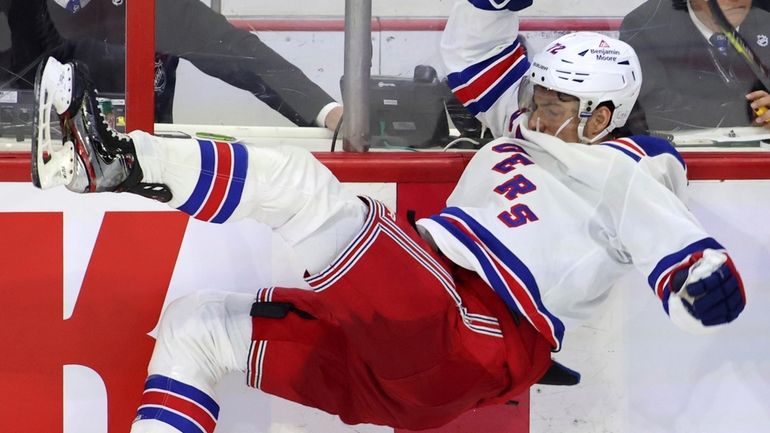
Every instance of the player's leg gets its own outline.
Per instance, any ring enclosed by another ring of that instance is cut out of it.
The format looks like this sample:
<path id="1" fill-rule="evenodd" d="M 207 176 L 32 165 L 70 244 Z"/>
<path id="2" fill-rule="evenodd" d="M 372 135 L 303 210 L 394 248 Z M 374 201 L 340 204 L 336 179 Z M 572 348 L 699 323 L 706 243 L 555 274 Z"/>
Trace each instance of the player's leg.
<path id="1" fill-rule="evenodd" d="M 136 420 L 132 427 L 131 433 L 164 433 L 168 432 L 211 433 L 216 423 L 219 410 L 213 388 L 226 373 L 246 371 L 251 337 L 252 322 L 249 312 L 255 297 L 251 295 L 217 292 L 199 292 L 176 300 L 167 307 L 161 319 L 157 341 L 148 369 L 148 377 Z"/>
<path id="2" fill-rule="evenodd" d="M 366 207 L 356 196 L 345 190 L 337 179 L 306 150 L 283 146 L 257 146 L 207 140 L 161 138 L 136 130 L 127 135 L 118 133 L 110 128 L 100 110 L 85 67 L 76 63 L 61 64 L 50 58 L 36 81 L 38 100 L 36 136 L 33 141 L 32 176 L 36 186 L 46 188 L 62 185 L 76 192 L 126 191 L 162 201 L 201 220 L 220 223 L 246 218 L 252 218 L 273 228 L 293 246 L 309 271 L 315 272 L 324 268 L 358 232 L 367 213 Z M 63 139 L 61 144 L 51 139 L 48 118 L 51 109 L 55 109 L 61 120 Z"/>
<path id="3" fill-rule="evenodd" d="M 263 146 L 248 144 L 161 138 L 137 130 L 131 134 L 144 174 L 144 181 L 168 186 L 174 197 L 167 204 L 200 220 L 221 223 L 250 218 L 269 226 L 291 245 L 308 271 L 314 273 L 323 269 L 344 249 L 360 230 L 368 212 L 366 205 L 356 196 L 344 188 L 328 169 L 305 149 L 288 146 Z"/>

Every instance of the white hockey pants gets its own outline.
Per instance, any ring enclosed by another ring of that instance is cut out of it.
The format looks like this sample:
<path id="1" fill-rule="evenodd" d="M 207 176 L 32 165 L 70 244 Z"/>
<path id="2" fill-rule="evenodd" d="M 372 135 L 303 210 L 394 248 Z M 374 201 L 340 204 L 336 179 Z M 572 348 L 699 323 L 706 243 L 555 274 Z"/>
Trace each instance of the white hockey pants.
<path id="1" fill-rule="evenodd" d="M 167 184 L 174 197 L 168 204 L 200 219 L 216 222 L 224 222 L 250 218 L 269 226 L 292 246 L 309 273 L 315 273 L 325 268 L 352 239 L 362 225 L 368 210 L 360 199 L 345 189 L 329 170 L 306 150 L 289 146 L 262 146 L 247 144 L 215 143 L 208 140 L 159 138 L 140 131 L 135 131 L 130 134 L 135 143 L 139 162 L 144 172 L 144 182 Z M 217 213 L 207 213 L 207 209 L 223 209 Z M 196 206 L 190 206 L 197 199 Z"/>
<path id="2" fill-rule="evenodd" d="M 204 140 L 159 138 L 140 131 L 130 133 L 136 145 L 138 159 L 144 173 L 144 182 L 167 184 L 174 197 L 168 204 L 201 219 L 217 222 L 224 222 L 250 218 L 269 226 L 289 243 L 309 272 L 315 273 L 325 268 L 348 244 L 363 224 L 368 209 L 362 201 L 344 189 L 337 179 L 306 150 L 290 147 L 274 147 L 219 143 Z M 216 423 L 218 408 L 213 393 L 216 383 L 228 372 L 245 372 L 251 337 L 251 321 L 249 310 L 254 300 L 254 295 L 202 292 L 186 296 L 171 303 L 163 313 L 156 345 L 148 369 L 148 380 L 132 433 L 210 432 Z M 217 194 L 217 181 L 225 185 L 219 204 L 211 205 Z M 201 217 L 207 208 L 215 210 L 205 218 Z M 239 196 L 232 198 L 232 191 L 239 191 Z M 228 214 L 220 210 L 229 207 Z M 198 199 L 194 207 L 189 204 Z"/>

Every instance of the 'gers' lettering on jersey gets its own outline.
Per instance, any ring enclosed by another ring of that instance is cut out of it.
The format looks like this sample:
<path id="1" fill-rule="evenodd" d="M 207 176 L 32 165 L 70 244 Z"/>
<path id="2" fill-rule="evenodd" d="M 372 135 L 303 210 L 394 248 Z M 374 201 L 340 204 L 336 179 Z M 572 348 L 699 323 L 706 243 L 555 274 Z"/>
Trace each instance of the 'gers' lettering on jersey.
<path id="1" fill-rule="evenodd" d="M 213 433 L 219 415 L 219 406 L 210 396 L 198 389 L 168 377 L 157 375 L 150 375 L 145 382 L 145 388 L 137 414 L 136 420 L 154 419 L 170 425 L 181 432 L 190 433 Z"/>
<path id="2" fill-rule="evenodd" d="M 551 344 L 555 352 L 560 349 L 565 327 L 561 321 L 547 310 L 542 301 L 539 288 L 534 276 L 527 266 L 495 236 L 460 208 L 446 208 L 440 214 L 430 217 L 461 242 L 474 256 L 480 264 L 485 279 L 511 310 L 524 316 Z"/>
<path id="3" fill-rule="evenodd" d="M 512 206 L 509 210 L 502 212 L 498 215 L 498 219 L 504 223 L 508 228 L 517 228 L 529 222 L 534 222 L 539 220 L 539 217 L 530 209 L 528 205 L 519 203 Z"/>
<path id="4" fill-rule="evenodd" d="M 481 112 L 486 112 L 500 97 L 508 89 L 525 74 L 529 67 L 529 63 L 522 44 L 517 40 L 515 42 L 496 55 L 470 66 L 459 72 L 451 73 L 447 76 L 448 84 L 460 102 L 468 109 L 471 114 L 476 115 Z"/>
<path id="5" fill-rule="evenodd" d="M 209 222 L 220 223 L 227 221 L 241 202 L 248 165 L 248 153 L 244 145 L 237 143 L 231 143 L 198 139 L 201 158 L 201 168 L 197 183 L 190 197 L 177 209 L 198 219 Z"/>
<path id="6" fill-rule="evenodd" d="M 506 174 L 512 171 L 519 165 L 524 166 L 534 164 L 530 159 L 519 153 L 516 154 L 505 159 L 500 162 L 493 167 L 493 171 L 494 170 L 502 174 Z"/>
<path id="7" fill-rule="evenodd" d="M 519 145 L 512 143 L 502 143 L 493 147 L 492 150 L 498 153 L 504 153 L 515 152 L 514 155 L 508 157 L 502 160 L 493 166 L 492 170 L 502 174 L 507 174 L 513 171 L 519 166 L 525 166 L 534 164 L 534 162 L 526 156 L 527 152 Z M 529 222 L 539 221 L 539 217 L 530 209 L 528 205 L 521 203 L 517 203 L 511 207 L 508 211 L 503 211 L 498 215 L 498 219 L 509 228 L 514 228 L 519 227 Z M 496 187 L 494 191 L 512 201 L 516 199 L 520 196 L 536 190 L 537 186 L 523 175 L 517 174 L 510 179 Z"/>

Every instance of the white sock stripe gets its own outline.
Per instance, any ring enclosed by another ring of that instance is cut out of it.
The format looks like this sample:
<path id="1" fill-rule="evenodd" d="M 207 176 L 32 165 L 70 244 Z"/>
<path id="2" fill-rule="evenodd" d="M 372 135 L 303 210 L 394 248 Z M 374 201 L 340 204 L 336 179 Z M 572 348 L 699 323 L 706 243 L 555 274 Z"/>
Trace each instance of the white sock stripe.
<path id="1" fill-rule="evenodd" d="M 325 275 L 325 280 L 322 284 L 314 286 L 313 290 L 317 292 L 322 292 L 337 281 L 349 271 L 362 257 L 374 242 L 381 232 L 381 228 L 378 224 L 371 232 L 369 236 L 362 238 L 360 243 L 356 247 L 347 251 L 348 256 L 341 256 L 339 261 L 329 268 L 330 272 Z"/>
<path id="2" fill-rule="evenodd" d="M 184 413 L 174 409 L 161 405 L 149 404 L 145 404 L 138 407 L 137 411 L 144 408 L 151 409 L 161 409 L 169 412 L 179 416 L 187 420 L 193 424 L 198 428 L 199 428 L 202 433 L 208 431 L 200 424 L 191 417 Z M 162 422 L 162 420 L 157 420 Z"/>
<path id="3" fill-rule="evenodd" d="M 258 341 L 252 341 L 249 352 L 247 375 L 247 385 L 253 388 L 261 389 L 263 373 L 264 359 L 268 340 L 260 340 Z"/>
<path id="4" fill-rule="evenodd" d="M 261 389 L 262 385 L 263 372 L 264 364 L 264 359 L 268 341 L 264 340 L 260 342 L 258 354 L 258 366 L 256 378 L 256 388 Z"/>

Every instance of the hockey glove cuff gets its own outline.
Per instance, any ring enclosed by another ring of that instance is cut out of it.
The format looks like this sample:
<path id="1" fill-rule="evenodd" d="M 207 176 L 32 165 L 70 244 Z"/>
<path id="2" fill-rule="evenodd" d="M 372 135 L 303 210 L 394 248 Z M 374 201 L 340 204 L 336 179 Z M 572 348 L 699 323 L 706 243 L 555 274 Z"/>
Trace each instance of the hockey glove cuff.
<path id="1" fill-rule="evenodd" d="M 673 321 L 679 326 L 686 330 L 697 333 L 701 333 L 732 321 L 739 315 L 744 308 L 746 303 L 745 295 L 740 278 L 731 261 L 726 254 L 714 250 L 708 249 L 703 252 L 703 257 L 688 268 L 681 269 L 672 276 L 670 282 L 672 295 L 669 299 L 669 313 Z"/>

